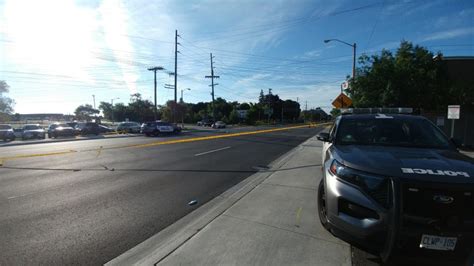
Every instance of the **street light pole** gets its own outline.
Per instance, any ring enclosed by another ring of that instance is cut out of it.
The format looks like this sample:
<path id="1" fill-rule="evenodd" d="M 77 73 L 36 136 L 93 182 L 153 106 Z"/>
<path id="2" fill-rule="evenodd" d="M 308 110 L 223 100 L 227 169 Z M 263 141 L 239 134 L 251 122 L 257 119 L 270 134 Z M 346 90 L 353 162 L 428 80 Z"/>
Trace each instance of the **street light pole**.
<path id="1" fill-rule="evenodd" d="M 352 80 L 355 81 L 356 73 L 356 47 L 357 47 L 356 43 L 351 44 L 347 42 L 337 39 L 328 39 L 324 40 L 324 43 L 330 43 L 328 42 L 334 41 L 339 42 L 352 47 L 353 49 L 353 56 L 352 73 Z M 343 92 L 343 88 L 341 83 L 341 108 L 343 108 L 343 96 L 342 98 Z"/>
<path id="2" fill-rule="evenodd" d="M 353 56 L 352 73 L 352 78 L 355 79 L 356 75 L 356 43 L 351 44 L 347 42 L 339 40 L 340 39 L 328 39 L 323 41 L 325 42 L 323 43 L 328 43 L 332 41 L 334 41 L 342 43 L 349 46 L 353 48 Z"/>
<path id="3" fill-rule="evenodd" d="M 356 73 L 356 45 L 357 47 L 356 43 L 353 43 L 352 48 L 353 46 L 353 60 L 352 73 L 352 77 L 353 81 L 355 81 Z"/>
<path id="4" fill-rule="evenodd" d="M 113 111 L 114 100 L 119 99 L 121 98 L 118 97 L 116 98 L 112 98 L 111 101 L 111 105 L 112 111 L 111 109 L 112 113 L 111 115 L 112 121 L 112 125 L 114 122 L 114 109 Z"/>
<path id="5" fill-rule="evenodd" d="M 157 118 L 157 83 L 156 74 L 158 70 L 164 70 L 164 68 L 160 66 L 155 67 L 149 68 L 148 69 L 149 71 L 153 71 L 154 73 L 154 119 L 156 122 Z"/>
<path id="6" fill-rule="evenodd" d="M 183 92 L 186 90 L 192 90 L 189 88 L 185 88 L 187 89 L 181 89 L 181 101 L 184 105 Z M 183 108 L 182 117 L 182 128 L 184 128 L 184 110 Z"/>

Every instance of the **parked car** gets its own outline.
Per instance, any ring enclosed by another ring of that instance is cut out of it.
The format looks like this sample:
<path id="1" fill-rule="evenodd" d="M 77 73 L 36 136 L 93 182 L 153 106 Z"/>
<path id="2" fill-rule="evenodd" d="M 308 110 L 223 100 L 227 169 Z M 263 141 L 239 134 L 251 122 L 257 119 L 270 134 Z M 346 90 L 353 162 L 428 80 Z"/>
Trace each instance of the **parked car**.
<path id="1" fill-rule="evenodd" d="M 167 133 L 167 134 L 179 132 L 177 128 L 172 123 L 164 122 L 149 122 L 142 124 L 141 131 L 141 132 L 147 136 L 156 136 L 162 133 Z"/>
<path id="2" fill-rule="evenodd" d="M 214 123 L 214 121 L 212 120 L 201 120 L 203 121 L 198 121 L 197 124 L 198 126 L 202 126 L 207 127 L 205 126 L 211 127 Z"/>
<path id="3" fill-rule="evenodd" d="M 176 133 L 180 133 L 182 131 L 182 127 L 177 124 L 173 124 L 174 132 Z"/>
<path id="4" fill-rule="evenodd" d="M 93 122 L 88 122 L 84 123 L 78 123 L 75 128 L 77 134 L 84 135 L 99 135 L 102 131 L 102 130 L 98 124 Z"/>
<path id="5" fill-rule="evenodd" d="M 122 122 L 118 124 L 116 131 L 120 133 L 139 133 L 141 128 L 139 123 L 135 122 Z"/>
<path id="6" fill-rule="evenodd" d="M 72 128 L 75 129 L 78 123 L 79 122 L 67 122 L 66 124 Z"/>
<path id="7" fill-rule="evenodd" d="M 338 237 L 354 245 L 379 254 L 384 262 L 390 260 L 391 254 L 404 254 L 403 250 L 418 250 L 432 255 L 453 254 L 467 254 L 472 251 L 474 240 L 473 222 L 474 218 L 474 160 L 458 151 L 454 142 L 447 138 L 439 128 L 426 118 L 419 116 L 394 113 L 364 113 L 356 114 L 355 109 L 352 113 L 343 114 L 337 117 L 329 133 L 319 133 L 317 138 L 323 142 L 322 155 L 323 175 L 318 190 L 318 204 L 319 216 L 322 226 Z"/>
<path id="8" fill-rule="evenodd" d="M 75 135 L 75 131 L 72 127 L 65 123 L 54 123 L 49 126 L 47 131 L 49 139 L 50 138 L 56 138 L 62 136 L 66 136 L 70 137 Z"/>
<path id="9" fill-rule="evenodd" d="M 23 130 L 23 128 L 13 128 L 13 133 L 14 131 L 15 138 L 22 138 Z"/>
<path id="10" fill-rule="evenodd" d="M 12 141 L 16 138 L 12 127 L 10 125 L 0 124 L 0 139 L 3 139 L 3 141 L 7 141 L 8 140 Z"/>
<path id="11" fill-rule="evenodd" d="M 100 134 L 101 133 L 109 133 L 115 131 L 110 128 L 104 125 L 99 125 Z"/>
<path id="12" fill-rule="evenodd" d="M 29 125 L 25 125 L 22 129 L 22 138 L 23 140 L 30 139 L 45 139 L 46 137 L 46 133 L 44 129 L 37 124 L 27 124 Z"/>
<path id="13" fill-rule="evenodd" d="M 212 128 L 217 128 L 215 129 L 221 128 L 225 128 L 226 126 L 226 124 L 222 121 L 219 121 L 215 122 L 213 125 L 212 123 Z"/>

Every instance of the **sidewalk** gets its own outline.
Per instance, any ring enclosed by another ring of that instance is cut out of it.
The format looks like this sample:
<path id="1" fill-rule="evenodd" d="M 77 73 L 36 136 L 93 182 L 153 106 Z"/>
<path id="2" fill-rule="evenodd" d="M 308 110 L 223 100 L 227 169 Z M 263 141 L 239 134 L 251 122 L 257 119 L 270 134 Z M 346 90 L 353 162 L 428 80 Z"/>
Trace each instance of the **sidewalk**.
<path id="1" fill-rule="evenodd" d="M 273 163 L 270 171 L 261 171 L 250 177 L 240 184 L 221 195 L 141 244 L 108 263 L 112 265 L 151 265 L 157 263 L 161 265 L 351 265 L 351 253 L 349 245 L 335 238 L 320 225 L 317 210 L 317 186 L 321 177 L 321 143 L 313 137 Z"/>

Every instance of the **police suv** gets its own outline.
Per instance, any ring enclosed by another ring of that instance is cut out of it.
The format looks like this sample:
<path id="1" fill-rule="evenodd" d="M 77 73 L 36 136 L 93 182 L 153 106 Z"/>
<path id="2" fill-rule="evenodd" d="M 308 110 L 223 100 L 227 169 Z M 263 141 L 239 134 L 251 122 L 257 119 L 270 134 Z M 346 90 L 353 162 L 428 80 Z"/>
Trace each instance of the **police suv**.
<path id="1" fill-rule="evenodd" d="M 354 245 L 381 255 L 384 261 L 389 260 L 398 252 L 412 251 L 423 254 L 460 257 L 467 254 L 473 249 L 474 235 L 474 160 L 458 152 L 455 143 L 446 137 L 444 133 L 426 118 L 409 114 L 411 108 L 369 108 L 365 109 L 349 109 L 336 119 L 329 133 L 319 133 L 317 138 L 323 142 L 323 177 L 319 185 L 318 202 L 318 210 L 322 225 L 336 236 Z"/>

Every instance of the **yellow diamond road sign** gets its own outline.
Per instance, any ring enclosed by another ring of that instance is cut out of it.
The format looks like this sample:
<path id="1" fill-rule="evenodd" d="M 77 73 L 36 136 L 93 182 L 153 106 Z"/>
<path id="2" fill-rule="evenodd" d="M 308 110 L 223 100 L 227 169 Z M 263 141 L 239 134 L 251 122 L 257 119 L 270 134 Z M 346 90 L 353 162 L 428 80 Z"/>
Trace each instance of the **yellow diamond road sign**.
<path id="1" fill-rule="evenodd" d="M 349 97 L 342 93 L 332 102 L 332 105 L 336 108 L 346 108 L 351 106 L 352 105 L 352 101 Z"/>

